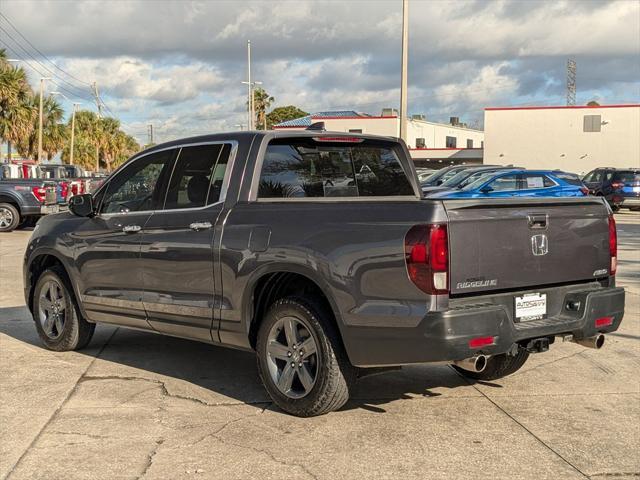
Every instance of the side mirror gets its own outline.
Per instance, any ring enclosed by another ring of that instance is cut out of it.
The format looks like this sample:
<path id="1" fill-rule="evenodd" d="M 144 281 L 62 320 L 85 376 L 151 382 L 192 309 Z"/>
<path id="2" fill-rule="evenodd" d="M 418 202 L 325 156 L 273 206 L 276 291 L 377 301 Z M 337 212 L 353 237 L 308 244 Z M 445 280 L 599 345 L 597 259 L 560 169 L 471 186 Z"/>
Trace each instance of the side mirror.
<path id="1" fill-rule="evenodd" d="M 482 193 L 487 194 L 493 191 L 494 189 L 491 187 L 487 185 L 480 189 L 481 194 Z"/>
<path id="2" fill-rule="evenodd" d="M 69 210 L 74 214 L 81 217 L 92 217 L 95 213 L 94 211 L 93 198 L 92 194 L 84 194 L 80 195 L 76 195 L 70 198 L 69 203 Z"/>

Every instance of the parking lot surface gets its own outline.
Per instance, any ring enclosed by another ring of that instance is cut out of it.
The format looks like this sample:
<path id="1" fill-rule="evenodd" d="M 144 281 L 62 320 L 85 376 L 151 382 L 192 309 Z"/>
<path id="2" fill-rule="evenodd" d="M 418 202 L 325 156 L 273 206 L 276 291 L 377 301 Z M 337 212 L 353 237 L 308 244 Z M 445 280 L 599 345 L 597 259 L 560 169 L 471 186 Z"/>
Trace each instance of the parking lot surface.
<path id="1" fill-rule="evenodd" d="M 604 349 L 596 351 L 571 343 L 555 343 L 547 354 L 534 355 L 518 373 L 494 382 L 469 383 L 447 365 L 412 366 L 360 380 L 355 396 L 341 411 L 306 420 L 283 414 L 272 405 L 258 378 L 253 355 L 189 341 L 100 325 L 89 347 L 81 352 L 53 353 L 42 348 L 22 295 L 22 258 L 30 230 L 0 235 L 0 479 L 60 479 L 303 478 L 332 479 L 353 478 L 508 479 L 523 478 L 548 479 L 638 479 L 640 475 L 640 215 L 624 212 L 616 215 L 619 231 L 619 257 L 618 284 L 627 287 L 626 314 L 620 330 L 608 336 Z"/>

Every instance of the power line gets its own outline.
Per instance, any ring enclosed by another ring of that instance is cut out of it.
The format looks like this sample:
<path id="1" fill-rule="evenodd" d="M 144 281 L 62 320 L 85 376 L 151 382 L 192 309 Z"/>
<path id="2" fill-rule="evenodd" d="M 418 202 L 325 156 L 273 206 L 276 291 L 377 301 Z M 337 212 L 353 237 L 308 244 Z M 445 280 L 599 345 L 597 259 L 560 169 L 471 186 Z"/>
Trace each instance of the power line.
<path id="1" fill-rule="evenodd" d="M 91 86 L 89 83 L 79 79 L 73 75 L 59 67 L 28 40 L 15 26 L 8 17 L 0 12 L 0 16 L 7 22 L 18 35 L 22 38 L 37 52 L 46 60 L 54 66 L 58 70 L 65 74 L 71 78 L 87 86 Z"/>
<path id="2" fill-rule="evenodd" d="M 88 96 L 78 93 L 83 91 L 84 89 L 75 85 L 71 84 L 63 79 L 53 71 L 48 68 L 39 61 L 19 43 L 14 41 L 17 46 L 26 53 L 26 55 L 33 60 L 30 60 L 13 48 L 3 40 L 0 40 L 1 45 L 2 44 L 16 56 L 27 64 L 41 76 L 51 76 L 57 80 L 56 84 L 69 95 L 80 99 L 89 100 Z M 62 82 L 70 87 L 68 88 L 59 83 Z M 40 69 L 41 68 L 45 70 L 48 73 L 43 73 Z M 0 31 L 6 32 L 0 25 Z M 13 37 L 7 34 L 7 36 L 13 40 Z M 41 67 L 39 69 L 34 65 Z M 69 88 L 73 89 L 74 91 L 69 90 Z M 31 63 L 35 61 L 35 65 Z"/>

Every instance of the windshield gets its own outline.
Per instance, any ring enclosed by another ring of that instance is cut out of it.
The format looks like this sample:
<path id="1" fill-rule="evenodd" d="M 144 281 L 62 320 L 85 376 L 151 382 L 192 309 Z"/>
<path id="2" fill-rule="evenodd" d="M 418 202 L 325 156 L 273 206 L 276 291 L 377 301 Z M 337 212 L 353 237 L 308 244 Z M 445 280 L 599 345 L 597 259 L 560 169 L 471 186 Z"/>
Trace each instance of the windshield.
<path id="1" fill-rule="evenodd" d="M 423 180 L 421 180 L 423 184 L 424 183 L 430 183 L 428 184 L 434 183 L 442 177 L 451 172 L 453 170 L 447 170 L 446 167 L 442 169 L 435 172 Z M 460 170 L 458 169 L 453 169 L 454 174 Z"/>
<path id="2" fill-rule="evenodd" d="M 472 181 L 476 179 L 483 174 L 488 172 L 490 170 L 486 170 L 466 170 L 460 171 L 443 183 L 441 186 L 448 187 L 462 186 L 469 183 L 469 179 L 473 178 Z"/>
<path id="3" fill-rule="evenodd" d="M 492 178 L 495 174 L 495 172 L 481 172 L 479 176 L 476 180 L 466 184 L 465 186 L 461 188 L 463 191 L 467 191 L 474 190 L 482 186 L 486 182 Z"/>
<path id="4" fill-rule="evenodd" d="M 640 182 L 640 171 L 620 171 L 615 173 L 613 177 L 613 181 L 625 183 L 636 183 Z"/>

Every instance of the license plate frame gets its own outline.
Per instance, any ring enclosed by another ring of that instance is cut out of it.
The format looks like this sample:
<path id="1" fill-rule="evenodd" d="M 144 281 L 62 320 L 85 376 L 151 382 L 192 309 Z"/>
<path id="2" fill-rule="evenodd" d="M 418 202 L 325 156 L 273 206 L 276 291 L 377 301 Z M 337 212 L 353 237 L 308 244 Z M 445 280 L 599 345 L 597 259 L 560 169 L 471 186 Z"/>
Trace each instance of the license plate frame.
<path id="1" fill-rule="evenodd" d="M 44 205 L 42 206 L 41 207 L 41 214 L 48 214 L 59 213 L 60 209 L 59 205 Z"/>
<path id="2" fill-rule="evenodd" d="M 543 319 L 547 314 L 547 294 L 537 292 L 514 297 L 514 304 L 515 320 L 522 322 Z"/>

